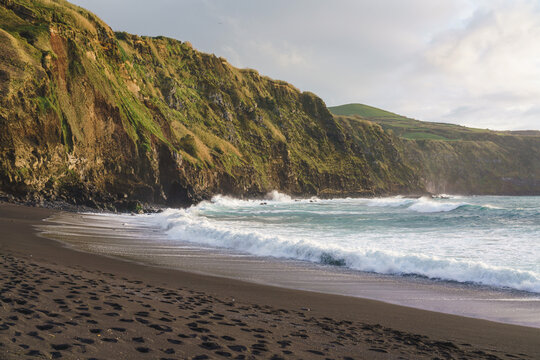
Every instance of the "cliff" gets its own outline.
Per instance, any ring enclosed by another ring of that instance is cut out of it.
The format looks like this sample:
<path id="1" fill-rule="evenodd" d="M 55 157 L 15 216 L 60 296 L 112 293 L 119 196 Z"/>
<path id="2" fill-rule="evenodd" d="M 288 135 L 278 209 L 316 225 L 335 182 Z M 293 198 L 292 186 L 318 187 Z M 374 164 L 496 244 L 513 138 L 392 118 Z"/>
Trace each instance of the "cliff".
<path id="1" fill-rule="evenodd" d="M 469 128 L 452 124 L 424 122 L 412 119 L 379 109 L 360 104 L 349 104 L 330 108 L 332 112 L 345 118 L 349 117 L 371 121 L 379 124 L 387 132 L 401 138 L 396 143 L 405 160 L 414 168 L 428 191 L 432 193 L 502 195 L 540 195 L 540 131 L 497 131 Z"/>
<path id="2" fill-rule="evenodd" d="M 412 165 L 408 164 L 398 146 L 399 140 L 374 123 L 355 119 L 339 120 L 332 116 L 321 99 L 309 92 L 301 92 L 289 84 L 262 76 L 253 70 L 234 68 L 225 59 L 196 51 L 189 43 L 162 37 L 152 38 L 114 32 L 92 13 L 61 0 L 0 0 L 0 189 L 21 198 L 59 200 L 99 207 L 131 208 L 141 202 L 175 205 L 190 204 L 219 193 L 241 196 L 256 196 L 274 190 L 300 195 L 336 196 L 423 192 L 424 188 Z"/>

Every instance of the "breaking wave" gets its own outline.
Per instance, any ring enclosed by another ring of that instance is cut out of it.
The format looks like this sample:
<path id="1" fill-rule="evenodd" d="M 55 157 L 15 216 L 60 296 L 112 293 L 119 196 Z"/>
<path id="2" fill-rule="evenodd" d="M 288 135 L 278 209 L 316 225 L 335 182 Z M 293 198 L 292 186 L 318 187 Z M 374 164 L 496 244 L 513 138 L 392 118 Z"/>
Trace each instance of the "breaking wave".
<path id="1" fill-rule="evenodd" d="M 399 247 L 381 249 L 370 245 L 352 246 L 333 239 L 331 233 L 325 239 L 308 233 L 292 232 L 287 236 L 289 229 L 285 228 L 274 231 L 256 223 L 252 226 L 245 222 L 224 222 L 219 220 L 219 212 L 224 210 L 234 213 L 234 208 L 253 209 L 265 209 L 264 205 L 271 205 L 270 211 L 283 212 L 299 203 L 305 207 L 306 203 L 314 202 L 318 205 L 332 205 L 337 201 L 363 207 L 388 207 L 408 212 L 416 212 L 422 214 L 451 212 L 461 208 L 473 211 L 489 208 L 482 205 L 473 205 L 463 202 L 439 201 L 426 198 L 412 199 L 398 197 L 382 199 L 354 199 L 332 200 L 309 199 L 297 200 L 285 195 L 275 192 L 270 194 L 263 200 L 240 200 L 224 196 L 219 196 L 188 209 L 169 209 L 159 214 L 152 215 L 153 219 L 166 233 L 170 239 L 189 242 L 214 247 L 231 249 L 254 255 L 308 261 L 328 265 L 341 266 L 357 270 L 384 274 L 407 275 L 417 275 L 434 279 L 471 283 L 536 292 L 540 292 L 540 276 L 537 272 L 502 266 L 493 266 L 481 261 L 475 261 L 446 255 L 434 256 L 411 252 L 404 240 L 404 251 L 399 251 Z M 328 212 L 334 216 L 341 216 L 337 213 Z M 358 234 L 358 239 L 362 238 L 363 234 Z M 442 243 L 448 247 L 452 243 Z M 433 241 L 440 241 L 434 237 Z"/>

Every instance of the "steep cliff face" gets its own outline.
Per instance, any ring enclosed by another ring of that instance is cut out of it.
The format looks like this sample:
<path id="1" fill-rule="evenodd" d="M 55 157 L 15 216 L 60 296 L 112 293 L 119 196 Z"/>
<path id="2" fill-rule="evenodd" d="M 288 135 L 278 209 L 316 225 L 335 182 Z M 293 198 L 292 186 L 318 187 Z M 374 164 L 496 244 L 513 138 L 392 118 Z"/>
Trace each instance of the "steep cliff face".
<path id="1" fill-rule="evenodd" d="M 405 156 L 413 166 L 418 168 L 427 190 L 433 193 L 463 194 L 508 195 L 540 195 L 540 137 L 530 136 L 499 135 L 493 140 L 459 141 L 424 140 L 404 140 L 404 152 Z"/>
<path id="2" fill-rule="evenodd" d="M 234 68 L 224 59 L 196 51 L 187 43 L 161 37 L 149 38 L 114 32 L 93 14 L 61 0 L 0 0 L 0 185 L 2 190 L 20 196 L 59 199 L 96 206 L 115 203 L 120 205 L 133 200 L 174 205 L 189 204 L 218 193 L 253 196 L 275 189 L 294 194 L 333 195 L 423 192 L 423 186 L 394 144 L 395 139 L 375 124 L 356 120 L 338 121 L 329 113 L 323 101 L 313 94 L 299 91 L 289 84 L 264 77 L 255 71 Z"/>
<path id="3" fill-rule="evenodd" d="M 475 129 L 449 124 L 424 122 L 408 118 L 382 110 L 360 104 L 350 104 L 330 109 L 334 114 L 345 114 L 357 119 L 366 119 L 379 124 L 387 131 L 400 138 L 395 144 L 407 162 L 414 167 L 426 189 L 432 193 L 517 195 L 540 194 L 540 131 L 522 131 L 516 132 Z"/>

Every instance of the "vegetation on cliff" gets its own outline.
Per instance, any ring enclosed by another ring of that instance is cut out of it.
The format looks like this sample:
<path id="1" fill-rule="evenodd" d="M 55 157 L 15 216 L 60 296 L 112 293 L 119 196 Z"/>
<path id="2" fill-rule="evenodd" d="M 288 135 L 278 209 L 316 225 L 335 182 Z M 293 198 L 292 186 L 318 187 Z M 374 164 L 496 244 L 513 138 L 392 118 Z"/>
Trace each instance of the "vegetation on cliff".
<path id="1" fill-rule="evenodd" d="M 253 70 L 233 68 L 225 59 L 196 51 L 189 43 L 162 37 L 152 38 L 114 32 L 92 13 L 61 0 L 0 0 L 0 188 L 18 196 L 63 200 L 95 206 L 138 201 L 176 205 L 192 203 L 217 193 L 251 196 L 260 195 L 275 189 L 294 194 L 313 195 L 377 194 L 423 192 L 423 186 L 397 147 L 396 138 L 374 123 L 356 119 L 335 120 L 321 99 L 309 92 L 301 92 L 289 84 L 262 76 Z"/>
<path id="2" fill-rule="evenodd" d="M 510 194 L 519 195 L 540 193 L 540 131 L 495 131 L 470 128 L 452 124 L 425 122 L 412 119 L 379 109 L 361 104 L 348 104 L 329 108 L 333 114 L 372 121 L 379 124 L 385 131 L 390 132 L 401 139 L 400 150 L 409 164 L 416 168 L 427 190 L 433 193 L 478 194 Z"/>

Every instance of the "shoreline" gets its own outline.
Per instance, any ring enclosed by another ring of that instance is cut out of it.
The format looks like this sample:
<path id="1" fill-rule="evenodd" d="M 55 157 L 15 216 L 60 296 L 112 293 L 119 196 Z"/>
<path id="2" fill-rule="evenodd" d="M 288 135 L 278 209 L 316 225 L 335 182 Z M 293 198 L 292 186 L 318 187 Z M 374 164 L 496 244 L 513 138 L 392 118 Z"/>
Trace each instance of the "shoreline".
<path id="1" fill-rule="evenodd" d="M 112 221 L 99 215 L 62 212 L 49 217 L 43 225 L 37 226 L 41 231 L 40 235 L 76 250 L 101 255 L 139 264 L 229 279 L 234 279 L 255 284 L 367 299 L 419 309 L 530 327 L 540 328 L 540 294 L 520 290 L 499 288 L 483 285 L 437 280 L 426 278 L 364 272 L 348 268 L 327 266 L 307 261 L 258 256 L 223 248 L 210 248 L 193 243 L 170 241 L 143 219 L 130 224 L 131 216 L 126 216 Z"/>
<path id="2" fill-rule="evenodd" d="M 0 243 L 0 250 L 4 259 L 10 257 L 22 262 L 31 262 L 43 267 L 61 268 L 66 273 L 84 274 L 89 277 L 95 276 L 96 272 L 112 274 L 115 280 L 121 278 L 142 282 L 151 288 L 186 289 L 204 294 L 211 299 L 222 299 L 214 302 L 217 307 L 234 301 L 236 308 L 249 305 L 259 307 L 284 308 L 301 323 L 307 317 L 318 319 L 329 318 L 377 327 L 377 331 L 367 330 L 371 335 L 358 335 L 353 342 L 338 348 L 328 348 L 329 354 L 355 354 L 360 357 L 383 358 L 402 356 L 418 358 L 433 357 L 426 351 L 425 346 L 439 354 L 443 351 L 466 358 L 483 358 L 490 354 L 502 358 L 510 358 L 506 353 L 523 358 L 540 358 L 540 346 L 536 343 L 540 337 L 540 329 L 506 324 L 427 311 L 365 299 L 281 288 L 145 265 L 73 250 L 54 241 L 39 237 L 33 227 L 56 211 L 52 210 L 0 203 L 0 225 L 3 230 L 3 239 Z M 375 348 L 373 343 L 366 340 L 374 338 L 381 340 L 389 345 Z M 311 341 L 300 337 L 293 342 L 298 349 Z M 193 345 L 197 351 L 215 354 L 216 349 L 205 349 L 198 345 Z M 185 339 L 184 350 L 189 351 L 181 356 L 190 356 L 190 346 Z M 316 334 L 315 328 L 308 324 L 307 334 Z M 413 335 L 427 337 L 423 340 L 411 341 Z M 299 357 L 281 352 L 281 356 Z M 221 335 L 216 327 L 215 333 Z M 244 335 L 241 330 L 237 336 Z"/>

